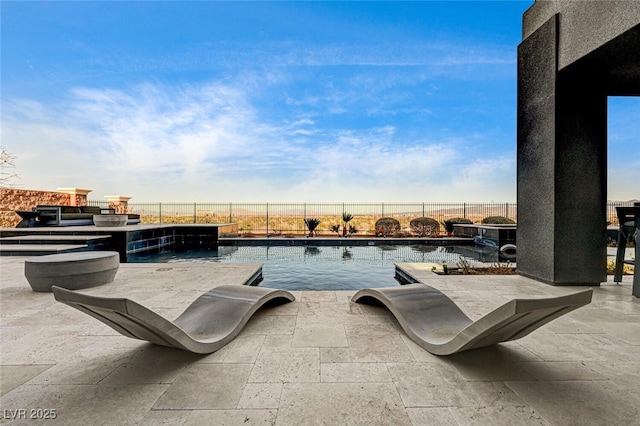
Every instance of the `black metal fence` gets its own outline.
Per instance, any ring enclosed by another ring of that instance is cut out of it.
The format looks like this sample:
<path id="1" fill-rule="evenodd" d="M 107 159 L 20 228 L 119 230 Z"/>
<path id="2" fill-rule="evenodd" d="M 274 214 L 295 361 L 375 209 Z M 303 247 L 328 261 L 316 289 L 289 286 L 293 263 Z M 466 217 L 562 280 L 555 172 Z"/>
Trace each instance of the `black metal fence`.
<path id="1" fill-rule="evenodd" d="M 262 235 L 277 234 L 300 234 L 306 231 L 304 220 L 308 218 L 316 218 L 321 220 L 317 230 L 320 234 L 330 235 L 332 226 L 342 225 L 342 213 L 348 213 L 354 216 L 349 223 L 361 233 L 369 233 L 374 231 L 376 221 L 383 217 L 391 217 L 397 219 L 404 230 L 409 230 L 409 223 L 412 219 L 420 217 L 430 217 L 440 222 L 455 218 L 465 218 L 477 223 L 490 216 L 504 216 L 517 222 L 517 205 L 513 203 L 462 203 L 373 203 L 369 204 L 355 203 L 128 203 L 128 212 L 140 214 L 142 223 L 152 224 L 167 223 L 190 223 L 195 224 L 218 223 L 237 223 L 241 232 Z M 633 203 L 607 203 L 607 220 L 613 224 L 617 224 L 615 207 Z M 107 207 L 107 201 L 89 201 L 90 205 Z"/>

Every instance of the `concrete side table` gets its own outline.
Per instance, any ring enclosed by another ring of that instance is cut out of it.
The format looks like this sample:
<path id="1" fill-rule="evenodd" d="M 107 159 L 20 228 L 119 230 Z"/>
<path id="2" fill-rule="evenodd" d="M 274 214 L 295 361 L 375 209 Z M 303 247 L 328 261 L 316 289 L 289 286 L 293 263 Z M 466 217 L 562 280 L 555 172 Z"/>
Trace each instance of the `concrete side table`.
<path id="1" fill-rule="evenodd" d="M 107 214 L 103 215 L 94 215 L 93 218 L 94 225 L 100 227 L 113 227 L 126 226 L 128 219 L 128 215 L 124 214 Z"/>
<path id="2" fill-rule="evenodd" d="M 87 251 L 39 256 L 30 258 L 25 260 L 25 275 L 32 289 L 37 292 L 50 292 L 53 285 L 72 290 L 94 287 L 113 281 L 119 266 L 119 253 L 114 251 Z"/>

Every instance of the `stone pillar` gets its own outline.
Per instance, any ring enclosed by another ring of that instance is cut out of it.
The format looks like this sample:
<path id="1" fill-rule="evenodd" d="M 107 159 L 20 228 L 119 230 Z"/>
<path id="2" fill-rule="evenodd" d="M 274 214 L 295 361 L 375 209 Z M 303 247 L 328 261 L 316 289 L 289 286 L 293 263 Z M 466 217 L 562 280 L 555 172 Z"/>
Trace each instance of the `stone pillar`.
<path id="1" fill-rule="evenodd" d="M 109 208 L 115 209 L 115 214 L 124 214 L 128 213 L 128 201 L 133 197 L 127 196 L 105 196 L 109 204 Z"/>
<path id="2" fill-rule="evenodd" d="M 91 189 L 71 188 L 57 188 L 58 192 L 69 194 L 69 206 L 87 206 L 87 199 L 88 193 L 93 191 Z"/>
<path id="3" fill-rule="evenodd" d="M 568 67 L 558 74 L 559 15 L 554 15 L 521 43 L 518 49 L 518 128 L 517 173 L 518 195 L 518 272 L 545 282 L 562 285 L 596 285 L 606 280 L 606 140 L 607 98 L 598 86 L 581 78 Z"/>
<path id="4" fill-rule="evenodd" d="M 537 0 L 523 15 L 523 40 L 518 49 L 518 148 L 517 152 L 518 174 L 518 247 L 517 270 L 522 274 L 548 283 L 564 285 L 580 284 L 595 285 L 606 280 L 606 252 L 607 96 L 640 96 L 640 1 L 599 1 Z"/>

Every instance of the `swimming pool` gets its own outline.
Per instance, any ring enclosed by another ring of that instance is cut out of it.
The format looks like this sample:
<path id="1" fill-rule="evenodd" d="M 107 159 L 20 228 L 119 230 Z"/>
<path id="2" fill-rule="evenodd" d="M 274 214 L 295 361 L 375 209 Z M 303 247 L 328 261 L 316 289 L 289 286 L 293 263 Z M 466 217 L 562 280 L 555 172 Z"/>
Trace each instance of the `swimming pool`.
<path id="1" fill-rule="evenodd" d="M 395 263 L 410 262 L 438 263 L 444 261 L 453 266 L 463 258 L 480 260 L 482 253 L 468 246 L 462 247 L 455 246 L 443 247 L 420 245 L 376 245 L 368 246 L 221 246 L 217 250 L 182 252 L 178 253 L 172 252 L 153 255 L 145 254 L 130 256 L 129 262 L 140 263 L 152 262 L 161 263 L 171 263 L 252 262 L 263 263 L 263 280 L 259 285 L 267 287 L 290 290 L 354 290 L 370 287 L 382 287 L 399 285 L 395 278 Z"/>

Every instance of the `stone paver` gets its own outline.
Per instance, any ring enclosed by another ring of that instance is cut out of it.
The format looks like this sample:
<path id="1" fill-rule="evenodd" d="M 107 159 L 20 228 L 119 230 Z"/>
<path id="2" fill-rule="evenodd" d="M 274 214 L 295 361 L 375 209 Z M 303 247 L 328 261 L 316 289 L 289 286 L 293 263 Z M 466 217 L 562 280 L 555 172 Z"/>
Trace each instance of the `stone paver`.
<path id="1" fill-rule="evenodd" d="M 640 300 L 631 296 L 631 277 L 625 277 L 621 286 L 610 282 L 594 289 L 593 303 L 558 319 L 521 340 L 446 357 L 432 356 L 410 341 L 384 308 L 351 304 L 352 291 L 293 292 L 297 302 L 265 310 L 255 315 L 235 341 L 211 355 L 197 355 L 124 337 L 95 320 L 55 301 L 50 293 L 33 293 L 24 276 L 24 257 L 4 257 L 0 259 L 0 411 L 3 424 L 30 423 L 29 416 L 54 412 L 60 424 L 274 424 L 279 425 L 324 424 L 409 425 L 435 424 L 452 425 L 483 424 L 492 425 L 637 424 L 640 412 Z M 122 264 L 113 283 L 81 291 L 92 294 L 119 295 L 133 299 L 173 319 L 202 293 L 221 284 L 241 284 L 257 270 L 258 264 Z M 404 270 L 455 299 L 474 320 L 512 297 L 556 295 L 574 289 L 554 287 L 516 276 L 437 276 L 422 265 L 402 264 Z"/>

